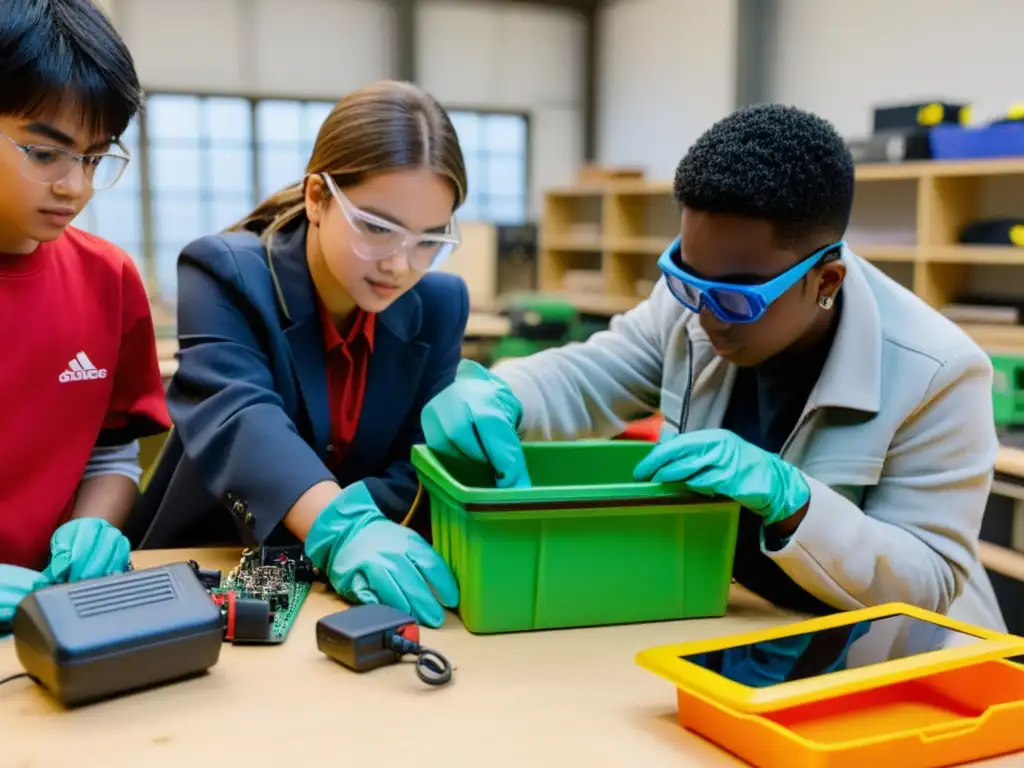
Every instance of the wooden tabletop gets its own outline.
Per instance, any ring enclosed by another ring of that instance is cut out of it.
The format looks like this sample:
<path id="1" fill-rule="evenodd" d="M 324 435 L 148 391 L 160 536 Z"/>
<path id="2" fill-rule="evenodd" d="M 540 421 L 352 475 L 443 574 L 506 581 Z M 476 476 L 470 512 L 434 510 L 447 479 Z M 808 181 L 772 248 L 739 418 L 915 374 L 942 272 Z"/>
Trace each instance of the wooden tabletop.
<path id="1" fill-rule="evenodd" d="M 456 668 L 451 685 L 432 690 L 421 683 L 408 663 L 358 675 L 322 656 L 316 648 L 314 629 L 317 619 L 345 607 L 337 598 L 316 584 L 286 642 L 280 646 L 224 646 L 220 662 L 204 677 L 65 712 L 30 680 L 15 680 L 0 687 L 0 763 L 7 768 L 82 768 L 87 765 L 120 768 L 238 765 L 340 765 L 487 766 L 491 768 L 577 764 L 592 766 L 734 766 L 736 760 L 679 727 L 674 720 L 675 700 L 673 687 L 634 664 L 635 653 L 650 646 L 750 630 L 795 619 L 740 589 L 734 592 L 728 617 L 720 619 L 490 636 L 470 636 L 452 614 L 441 631 L 423 630 L 421 641 L 445 654 Z M 237 562 L 238 552 L 231 549 L 135 553 L 136 568 L 193 558 L 205 566 L 227 570 Z M 0 677 L 20 671 L 11 640 L 0 641 Z"/>
<path id="2" fill-rule="evenodd" d="M 676 725 L 674 689 L 632 662 L 636 652 L 650 646 L 753 630 L 798 619 L 737 588 L 733 591 L 727 618 L 492 636 L 470 636 L 452 614 L 441 631 L 423 630 L 421 641 L 445 654 L 455 667 L 453 683 L 437 690 L 423 686 L 408 663 L 357 675 L 323 656 L 316 649 L 314 626 L 319 618 L 345 607 L 337 597 L 316 584 L 285 644 L 278 646 L 224 646 L 219 664 L 202 677 L 66 712 L 31 681 L 20 679 L 0 686 L 0 763 L 6 768 L 141 768 L 238 765 L 415 766 L 543 767 L 578 764 L 601 768 L 708 766 L 712 768 L 742 765 L 733 757 Z M 136 568 L 195 558 L 203 566 L 228 570 L 238 561 L 238 551 L 213 549 L 135 553 Z M 11 640 L 0 641 L 0 678 L 19 671 Z M 1004 758 L 984 765 L 1020 765 Z"/>

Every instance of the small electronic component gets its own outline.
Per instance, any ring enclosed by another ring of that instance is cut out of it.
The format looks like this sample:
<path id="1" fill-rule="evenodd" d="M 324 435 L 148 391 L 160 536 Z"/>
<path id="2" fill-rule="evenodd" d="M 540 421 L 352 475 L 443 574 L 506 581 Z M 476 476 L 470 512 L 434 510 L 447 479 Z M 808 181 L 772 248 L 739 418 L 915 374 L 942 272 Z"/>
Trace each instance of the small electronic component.
<path id="1" fill-rule="evenodd" d="M 262 547 L 246 550 L 237 566 L 225 577 L 218 571 L 202 569 L 196 562 L 192 563 L 193 570 L 206 586 L 214 602 L 222 611 L 224 630 L 224 639 L 233 643 L 279 644 L 285 640 L 316 576 L 312 564 L 305 556 L 301 544 L 289 547 Z"/>
<path id="2" fill-rule="evenodd" d="M 222 618 L 188 564 L 179 563 L 156 568 L 137 570 L 82 582 L 49 586 L 33 592 L 19 604 L 13 621 L 14 647 L 19 660 L 28 675 L 68 708 L 199 674 L 217 663 L 222 645 Z"/>
<path id="3" fill-rule="evenodd" d="M 368 604 L 352 607 L 325 617 L 318 622 L 316 630 L 318 649 L 330 658 L 357 672 L 363 672 L 399 662 L 404 655 L 416 655 L 416 673 L 424 683 L 434 686 L 444 685 L 452 679 L 451 664 L 439 653 L 419 644 L 419 628 L 411 616 L 386 605 Z"/>

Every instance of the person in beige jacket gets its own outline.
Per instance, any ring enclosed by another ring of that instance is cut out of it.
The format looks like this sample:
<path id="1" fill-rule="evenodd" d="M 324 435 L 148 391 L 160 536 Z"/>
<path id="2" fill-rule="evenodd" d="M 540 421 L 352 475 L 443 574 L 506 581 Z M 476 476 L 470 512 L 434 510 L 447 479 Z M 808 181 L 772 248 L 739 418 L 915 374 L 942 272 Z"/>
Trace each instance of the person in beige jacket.
<path id="1" fill-rule="evenodd" d="M 617 435 L 629 421 L 657 411 L 665 417 L 660 442 L 634 470 L 637 480 L 681 482 L 699 492 L 729 496 L 743 505 L 733 576 L 740 584 L 785 608 L 815 614 L 901 601 L 996 629 L 1006 629 L 991 586 L 978 557 L 978 540 L 998 448 L 992 409 L 992 366 L 987 356 L 961 329 L 850 250 L 843 241 L 854 200 L 854 164 L 843 139 L 826 120 L 794 108 L 770 105 L 742 109 L 712 126 L 689 150 L 676 171 L 674 193 L 681 210 L 681 233 L 659 260 L 663 276 L 650 297 L 586 341 L 507 362 L 490 371 L 464 360 L 454 383 L 426 405 L 421 421 L 430 448 L 490 462 L 504 487 L 529 484 L 519 440 L 558 440 Z"/>

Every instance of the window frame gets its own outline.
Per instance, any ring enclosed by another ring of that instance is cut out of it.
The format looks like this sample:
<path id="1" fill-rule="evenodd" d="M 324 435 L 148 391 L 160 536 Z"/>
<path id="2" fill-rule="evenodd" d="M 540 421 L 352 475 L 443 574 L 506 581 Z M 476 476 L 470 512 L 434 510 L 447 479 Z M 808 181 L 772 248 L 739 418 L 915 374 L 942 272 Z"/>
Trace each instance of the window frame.
<path id="1" fill-rule="evenodd" d="M 140 201 L 139 206 L 141 220 L 140 267 L 151 295 L 162 300 L 157 267 L 157 247 L 153 206 L 154 191 L 152 187 L 151 142 L 148 111 L 144 109 L 138 117 L 138 150 L 131 162 L 139 164 Z M 250 173 L 254 207 L 261 201 L 260 176 L 260 158 L 261 140 L 258 128 L 258 103 L 265 101 L 280 101 L 304 104 L 337 101 L 331 97 L 308 94 L 287 94 L 270 92 L 257 94 L 237 91 L 165 88 L 146 90 L 146 99 L 155 96 L 181 96 L 201 99 L 218 98 L 242 99 L 248 102 L 250 119 L 249 142 L 252 159 Z M 470 113 L 482 116 L 508 116 L 522 119 L 524 124 L 523 175 L 523 220 L 520 224 L 527 223 L 532 219 L 533 187 L 533 134 L 532 115 L 525 110 L 472 106 L 461 103 L 444 104 L 447 113 Z M 487 158 L 491 153 L 485 151 L 474 153 L 482 159 Z"/>

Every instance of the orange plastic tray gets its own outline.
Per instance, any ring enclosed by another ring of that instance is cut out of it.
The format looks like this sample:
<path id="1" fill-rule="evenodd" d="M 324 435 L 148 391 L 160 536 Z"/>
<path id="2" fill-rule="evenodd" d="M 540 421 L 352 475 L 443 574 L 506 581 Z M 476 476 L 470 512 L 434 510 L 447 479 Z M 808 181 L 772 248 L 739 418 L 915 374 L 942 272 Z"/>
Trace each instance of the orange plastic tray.
<path id="1" fill-rule="evenodd" d="M 742 714 L 693 691 L 677 690 L 679 723 L 758 768 L 939 768 L 1024 750 L 1024 667 L 997 660 L 911 681 L 764 714 Z"/>
<path id="2" fill-rule="evenodd" d="M 978 628 L 909 605 L 889 604 L 824 617 L 738 636 L 664 646 L 640 652 L 636 663 L 676 684 L 679 724 L 759 768 L 941 768 L 1024 750 L 1024 667 L 1006 660 L 1024 651 L 1024 638 Z M 896 654 L 870 663 L 759 687 L 734 681 L 692 661 L 698 655 L 746 647 L 761 655 L 786 646 L 786 638 L 886 619 L 923 622 L 951 632 L 950 640 L 909 655 Z"/>

